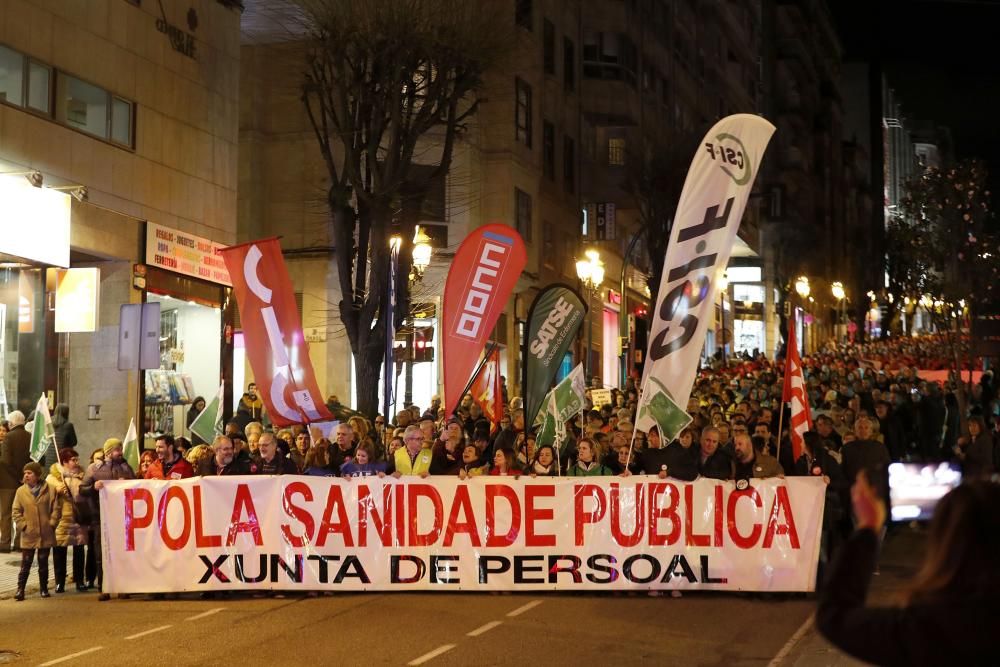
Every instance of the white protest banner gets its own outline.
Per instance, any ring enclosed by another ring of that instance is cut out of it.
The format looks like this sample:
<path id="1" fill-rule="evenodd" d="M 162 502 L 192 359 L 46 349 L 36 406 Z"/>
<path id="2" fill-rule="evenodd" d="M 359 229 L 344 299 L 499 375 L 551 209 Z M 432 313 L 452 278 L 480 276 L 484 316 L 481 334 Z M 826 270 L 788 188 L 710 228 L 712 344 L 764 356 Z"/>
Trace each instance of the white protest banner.
<path id="1" fill-rule="evenodd" d="M 736 114 L 722 119 L 709 130 L 696 153 L 686 178 L 671 231 L 649 334 L 649 342 L 637 414 L 636 429 L 646 431 L 655 425 L 654 412 L 643 408 L 659 394 L 649 390 L 649 378 L 656 377 L 667 396 L 676 406 L 686 406 L 695 378 L 707 328 L 714 315 L 717 278 L 727 266 L 739 225 L 765 150 L 775 127 L 761 117 L 748 114 Z"/>
<path id="2" fill-rule="evenodd" d="M 645 476 L 576 479 L 450 478 L 360 478 L 352 480 L 291 475 L 195 478 L 176 481 L 124 480 L 105 482 L 100 494 L 106 593 L 239 590 L 516 590 L 630 590 L 641 589 L 811 591 L 816 577 L 825 486 L 817 477 L 753 480 L 750 487 L 738 491 L 733 483 L 704 479 L 688 483 Z"/>

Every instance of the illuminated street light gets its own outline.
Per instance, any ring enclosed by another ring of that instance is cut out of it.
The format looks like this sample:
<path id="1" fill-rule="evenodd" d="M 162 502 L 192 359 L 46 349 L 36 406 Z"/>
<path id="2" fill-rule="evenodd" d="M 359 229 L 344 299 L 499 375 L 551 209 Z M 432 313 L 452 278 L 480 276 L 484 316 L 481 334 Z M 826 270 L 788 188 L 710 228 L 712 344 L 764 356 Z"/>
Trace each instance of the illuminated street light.
<path id="1" fill-rule="evenodd" d="M 810 286 L 808 278 L 805 276 L 801 276 L 796 279 L 794 286 L 797 293 L 800 297 L 804 299 L 810 295 Z"/>
<path id="2" fill-rule="evenodd" d="M 585 259 L 581 259 L 576 262 L 577 275 L 588 293 L 588 336 L 587 357 L 585 366 L 588 380 L 592 370 L 591 365 L 593 334 L 593 308 L 589 308 L 593 297 L 599 289 L 604 278 L 605 270 L 597 250 L 592 249 L 585 251 Z"/>
<path id="3" fill-rule="evenodd" d="M 844 299 L 846 295 L 843 285 L 840 281 L 835 281 L 837 282 L 832 283 L 831 290 L 833 297 L 839 301 Z"/>

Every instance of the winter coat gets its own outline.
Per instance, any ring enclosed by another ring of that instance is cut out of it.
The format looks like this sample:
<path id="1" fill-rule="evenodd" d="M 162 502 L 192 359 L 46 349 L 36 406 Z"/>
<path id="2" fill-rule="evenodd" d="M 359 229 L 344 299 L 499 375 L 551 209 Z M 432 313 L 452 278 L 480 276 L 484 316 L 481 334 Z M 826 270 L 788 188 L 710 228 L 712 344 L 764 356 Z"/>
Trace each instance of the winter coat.
<path id="1" fill-rule="evenodd" d="M 145 475 L 145 479 L 168 480 L 173 480 L 189 478 L 195 475 L 193 467 L 184 457 L 179 455 L 177 459 L 165 474 L 162 462 L 158 459 L 149 466 Z"/>
<path id="2" fill-rule="evenodd" d="M 994 451 L 993 440 L 989 432 L 982 432 L 964 448 L 964 459 L 962 464 L 963 476 L 967 479 L 986 478 L 992 475 L 994 471 L 993 459 Z"/>
<path id="3" fill-rule="evenodd" d="M 984 590 L 974 595 L 958 594 L 945 590 L 932 599 L 918 601 L 906 606 L 869 607 L 865 604 L 878 556 L 879 538 L 872 530 L 860 530 L 851 536 L 832 563 L 826 585 L 821 588 L 815 619 L 816 629 L 834 645 L 854 657 L 872 664 L 914 667 L 922 665 L 987 665 L 996 663 L 996 628 L 1000 626 L 1000 607 L 996 590 Z"/>
<path id="4" fill-rule="evenodd" d="M 54 506 L 53 513 L 56 546 L 62 547 L 87 544 L 87 530 L 80 525 L 71 487 L 67 483 L 64 491 L 59 490 L 64 483 L 64 477 L 58 464 L 53 464 L 50 469 L 50 473 L 46 481 L 52 493 Z M 82 480 L 82 472 L 74 476 L 77 488 Z"/>
<path id="5" fill-rule="evenodd" d="M 26 484 L 17 489 L 12 508 L 12 516 L 20 537 L 20 549 L 47 549 L 56 545 L 54 528 L 58 520 L 58 513 L 54 511 L 54 505 L 57 510 L 59 505 L 55 500 L 53 490 L 45 482 L 40 482 L 41 487 L 37 498 Z"/>
<path id="6" fill-rule="evenodd" d="M 31 436 L 21 424 L 10 430 L 0 448 L 0 489 L 16 489 L 20 486 L 23 475 L 23 468 L 30 460 L 29 455 Z"/>
<path id="7" fill-rule="evenodd" d="M 755 452 L 754 457 L 751 461 L 745 464 L 737 460 L 735 462 L 734 478 L 737 479 L 782 477 L 785 473 L 778 460 L 771 456 L 760 452 Z"/>
<path id="8" fill-rule="evenodd" d="M 577 461 L 567 469 L 567 476 L 612 476 L 614 471 L 600 463 L 594 463 L 588 468 L 584 468 L 581 463 Z"/>
<path id="9" fill-rule="evenodd" d="M 99 491 L 95 487 L 96 481 L 110 481 L 122 479 L 135 479 L 136 475 L 129 464 L 122 458 L 116 461 L 108 459 L 100 463 L 91 464 L 86 471 L 80 489 L 81 495 L 88 499 L 91 515 L 96 519 L 100 517 Z"/>

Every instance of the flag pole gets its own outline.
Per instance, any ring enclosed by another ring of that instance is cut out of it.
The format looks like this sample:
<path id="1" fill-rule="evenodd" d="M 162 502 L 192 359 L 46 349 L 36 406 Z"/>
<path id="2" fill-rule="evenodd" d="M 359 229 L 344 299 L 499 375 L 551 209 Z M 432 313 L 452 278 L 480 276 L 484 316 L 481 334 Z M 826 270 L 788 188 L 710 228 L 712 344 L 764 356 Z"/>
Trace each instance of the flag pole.
<path id="1" fill-rule="evenodd" d="M 625 466 L 625 471 L 628 471 L 634 447 L 635 434 L 638 429 L 637 425 L 638 423 L 639 415 L 635 414 L 633 421 L 633 428 L 630 440 L 629 452 L 627 458 Z M 636 412 L 638 413 L 641 397 L 644 396 L 648 388 L 648 379 L 644 382 L 640 390 L 636 405 Z"/>
<path id="2" fill-rule="evenodd" d="M 451 412 L 446 415 L 448 417 L 452 416 L 456 414 L 460 405 L 462 399 L 472 386 L 479 374 L 498 345 L 495 341 L 491 341 L 490 345 L 485 354 L 482 360 L 479 361 L 474 372 L 461 393 L 459 400 L 459 404 L 454 407 Z"/>

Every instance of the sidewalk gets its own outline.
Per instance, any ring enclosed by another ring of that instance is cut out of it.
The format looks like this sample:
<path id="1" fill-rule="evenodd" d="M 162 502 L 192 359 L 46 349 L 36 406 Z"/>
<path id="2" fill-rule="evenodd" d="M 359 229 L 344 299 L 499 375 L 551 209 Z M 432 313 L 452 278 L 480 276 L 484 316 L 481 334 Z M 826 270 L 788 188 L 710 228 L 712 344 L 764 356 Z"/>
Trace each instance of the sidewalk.
<path id="1" fill-rule="evenodd" d="M 874 577 L 868 603 L 872 605 L 891 604 L 895 596 L 910 579 L 915 572 L 923 555 L 927 528 L 906 526 L 897 530 L 886 540 L 880 561 L 880 574 Z M 788 654 L 775 664 L 790 667 L 859 667 L 867 664 L 845 655 L 824 639 L 812 624 Z"/>
<path id="2" fill-rule="evenodd" d="M 0 553 L 0 601 L 13 598 L 17 585 L 17 578 L 20 568 L 21 556 L 19 550 L 8 553 Z M 36 594 L 38 589 L 37 556 L 26 588 L 26 593 L 30 595 Z M 54 588 L 54 570 L 51 553 L 49 560 L 50 578 L 50 593 Z"/>

